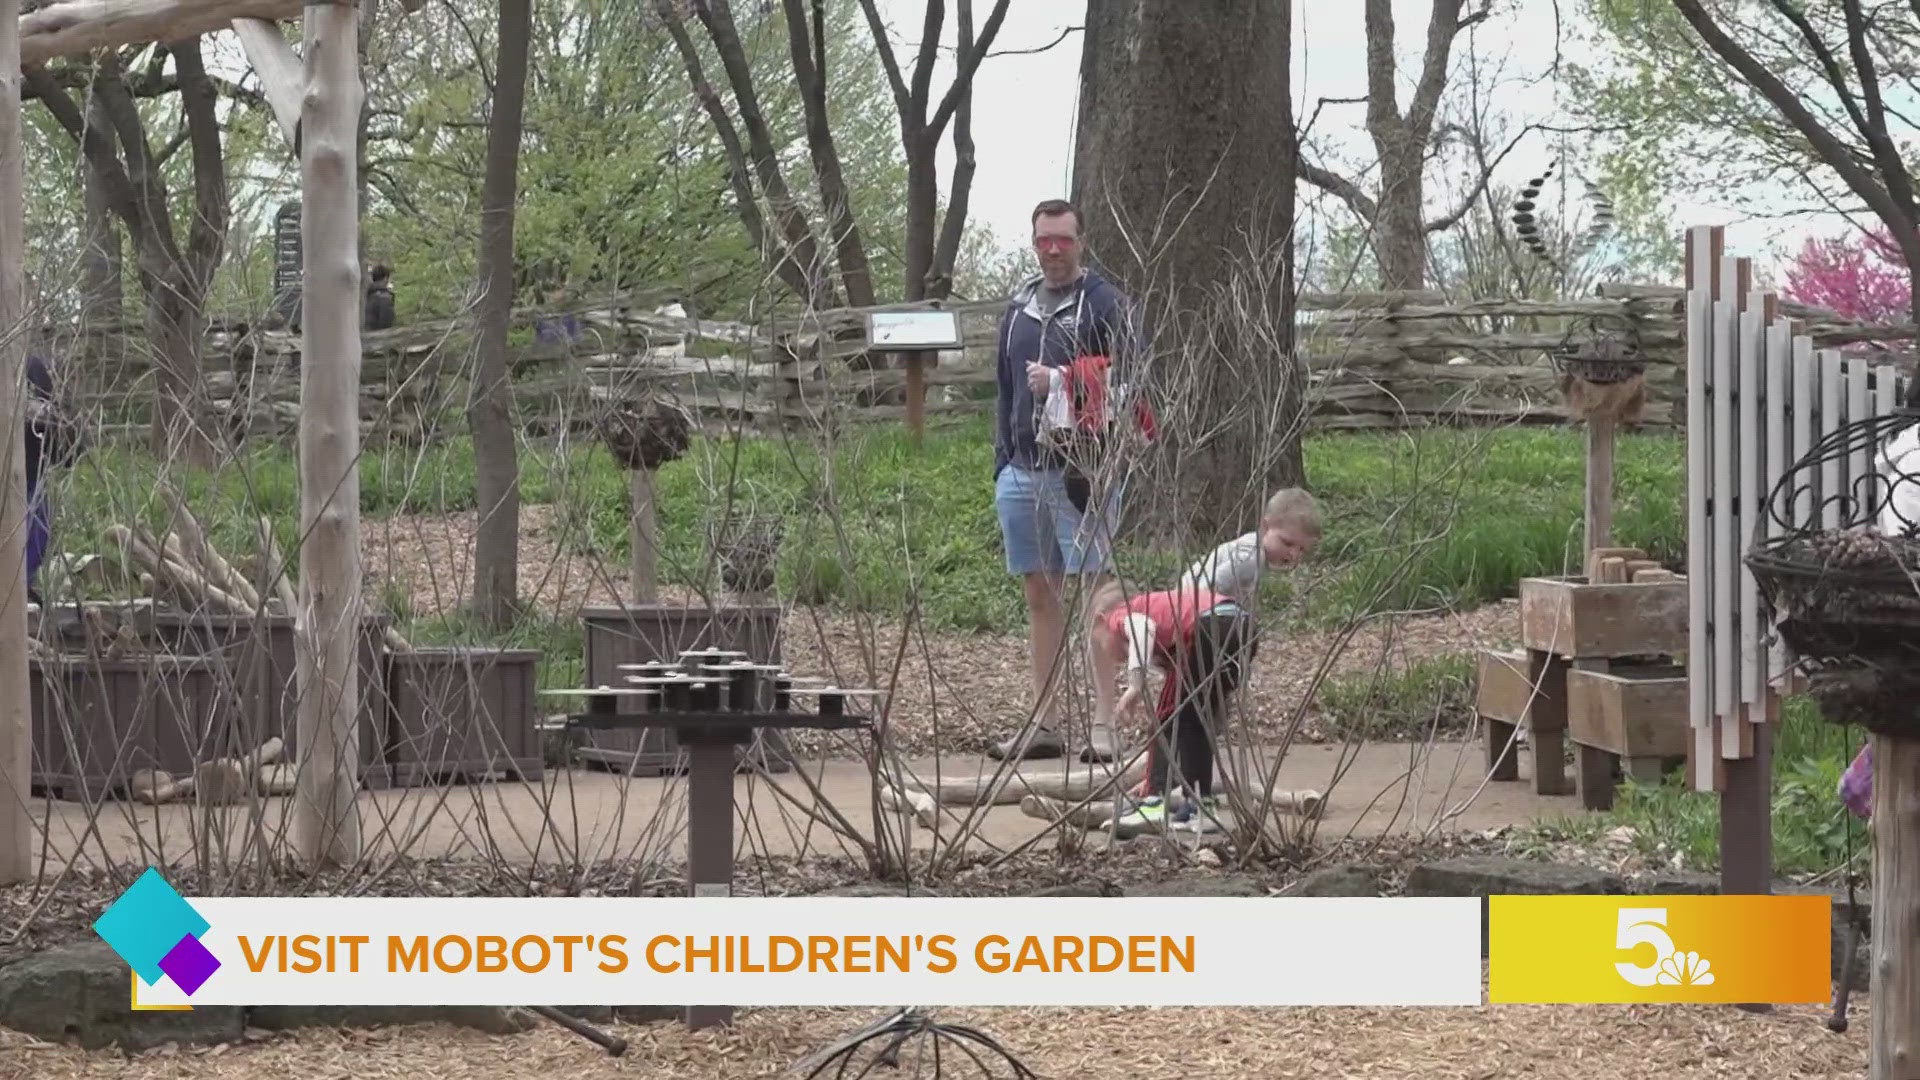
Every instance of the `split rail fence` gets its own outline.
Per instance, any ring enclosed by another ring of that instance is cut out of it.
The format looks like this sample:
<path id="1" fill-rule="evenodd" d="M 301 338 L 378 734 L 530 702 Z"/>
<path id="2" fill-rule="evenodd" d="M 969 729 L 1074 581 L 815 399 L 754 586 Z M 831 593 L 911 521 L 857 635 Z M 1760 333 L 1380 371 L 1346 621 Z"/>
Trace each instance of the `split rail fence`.
<path id="1" fill-rule="evenodd" d="M 1299 298 L 1299 343 L 1309 366 L 1310 423 L 1320 429 L 1400 428 L 1452 423 L 1561 423 L 1568 418 L 1547 353 L 1590 319 L 1631 328 L 1650 360 L 1644 426 L 1684 426 L 1687 290 L 1664 286 L 1602 285 L 1593 298 L 1561 301 L 1450 300 L 1438 292 L 1306 293 Z M 530 436 L 590 432 L 594 413 L 608 402 L 648 391 L 670 395 L 705 421 L 765 426 L 902 418 L 907 373 L 895 357 L 874 353 L 865 337 L 865 310 L 845 309 L 752 324 L 683 318 L 636 295 L 568 311 L 519 311 L 512 365 L 518 410 Z M 363 334 L 361 419 L 367 441 L 415 443 L 460 417 L 472 352 L 469 323 L 451 318 Z M 300 336 L 230 320 L 209 330 L 203 408 L 237 435 L 283 438 L 297 426 Z M 51 343 L 56 353 L 83 357 L 73 396 L 108 429 L 143 424 L 152 368 L 143 334 L 106 329 Z M 928 415 L 980 413 L 993 405 L 995 331 L 1003 299 L 947 303 L 960 316 L 965 348 L 945 353 L 926 369 Z M 1798 320 L 1815 349 L 1895 342 L 1902 362 L 1915 328 L 1860 325 L 1829 312 L 1775 301 L 1781 315 Z"/>

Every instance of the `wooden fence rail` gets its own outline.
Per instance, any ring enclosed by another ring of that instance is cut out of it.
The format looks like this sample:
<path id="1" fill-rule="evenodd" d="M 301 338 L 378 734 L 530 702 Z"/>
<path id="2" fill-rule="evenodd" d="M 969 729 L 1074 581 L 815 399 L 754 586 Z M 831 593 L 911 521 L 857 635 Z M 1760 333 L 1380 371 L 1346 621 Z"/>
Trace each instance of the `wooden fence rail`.
<path id="1" fill-rule="evenodd" d="M 1650 360 L 1644 425 L 1684 424 L 1686 293 L 1681 287 L 1608 284 L 1588 298 L 1563 300 L 1451 299 L 1435 291 L 1306 293 L 1299 297 L 1298 343 L 1309 370 L 1310 423 L 1319 428 L 1389 428 L 1463 422 L 1560 423 L 1567 417 L 1547 354 L 1589 319 L 1630 327 Z M 513 364 L 517 404 L 528 431 L 585 430 L 603 403 L 644 391 L 671 395 L 708 421 L 803 424 L 900 415 L 908 374 L 867 342 L 863 309 L 771 317 L 757 325 L 689 318 L 625 297 L 570 312 L 527 310 L 516 313 Z M 460 412 L 471 351 L 470 323 L 451 318 L 365 334 L 361 418 L 370 441 L 411 441 Z M 227 321 L 210 332 L 207 347 L 206 410 L 253 437 L 284 438 L 298 414 L 299 335 Z M 70 397 L 97 412 L 103 423 L 137 423 L 151 384 L 143 334 L 108 329 L 73 344 L 86 359 Z M 1004 299 L 947 303 L 961 318 L 964 348 L 943 354 L 926 371 L 930 413 L 966 413 L 991 409 L 996 327 Z M 1819 350 L 1913 340 L 1914 326 L 1862 326 L 1826 310 L 1782 303 Z M 1903 350 L 1879 353 L 1904 363 Z"/>

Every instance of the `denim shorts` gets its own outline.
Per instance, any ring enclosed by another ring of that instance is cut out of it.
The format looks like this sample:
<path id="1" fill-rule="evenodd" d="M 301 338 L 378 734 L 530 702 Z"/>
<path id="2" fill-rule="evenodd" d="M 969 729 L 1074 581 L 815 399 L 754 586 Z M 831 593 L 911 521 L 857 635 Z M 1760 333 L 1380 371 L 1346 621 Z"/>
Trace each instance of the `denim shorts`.
<path id="1" fill-rule="evenodd" d="M 1106 573 L 1111 571 L 1113 533 L 1119 520 L 1120 484 L 1114 483 L 1103 493 L 1096 490 L 1086 513 L 1076 510 L 1068 495 L 1063 472 L 1058 469 L 1031 469 L 1008 463 L 996 478 L 995 501 L 1009 572 L 1016 575 L 1039 573 L 1086 574 Z"/>

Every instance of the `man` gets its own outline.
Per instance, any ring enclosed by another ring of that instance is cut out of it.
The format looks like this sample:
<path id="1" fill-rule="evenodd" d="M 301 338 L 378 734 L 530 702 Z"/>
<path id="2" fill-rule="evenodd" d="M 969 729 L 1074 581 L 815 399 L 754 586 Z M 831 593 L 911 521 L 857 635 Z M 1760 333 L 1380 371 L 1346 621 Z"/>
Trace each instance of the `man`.
<path id="1" fill-rule="evenodd" d="M 1082 357 L 1107 357 L 1112 414 L 1120 416 L 1139 351 L 1139 339 L 1128 301 L 1115 286 L 1083 266 L 1082 223 L 1078 210 L 1064 199 L 1041 202 L 1032 213 L 1033 244 L 1042 273 L 1016 290 L 1003 314 L 998 337 L 995 460 L 995 499 L 1009 572 L 1022 577 L 1028 613 L 1034 697 L 1039 723 L 1021 757 L 1055 757 L 1066 752 L 1054 693 L 1066 647 L 1066 575 L 1088 576 L 1086 596 L 1103 584 L 1110 572 L 1112 534 L 1118 519 L 1119 484 L 1107 475 L 1084 477 L 1075 471 L 1054 441 L 1042 432 L 1041 413 L 1067 371 Z M 1119 753 L 1111 727 L 1097 722 L 1080 760 L 1112 761 Z M 1018 730 L 989 749 L 994 758 L 1013 755 L 1024 733 Z"/>

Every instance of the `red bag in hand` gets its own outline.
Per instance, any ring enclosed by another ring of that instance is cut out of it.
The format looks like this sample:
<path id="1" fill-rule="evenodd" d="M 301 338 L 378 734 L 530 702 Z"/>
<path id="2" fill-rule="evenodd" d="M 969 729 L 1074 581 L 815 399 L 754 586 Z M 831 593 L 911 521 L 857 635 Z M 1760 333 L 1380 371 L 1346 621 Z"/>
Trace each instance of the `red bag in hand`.
<path id="1" fill-rule="evenodd" d="M 1063 392 L 1067 399 L 1070 425 L 1063 429 L 1056 429 L 1055 437 L 1067 452 L 1068 462 L 1065 468 L 1066 489 L 1070 502 L 1079 512 L 1084 512 L 1090 497 L 1090 479 L 1073 459 L 1085 453 L 1098 458 L 1113 419 L 1109 416 L 1109 358 L 1098 354 L 1078 357 L 1062 370 Z M 1135 420 L 1148 441 L 1154 440 L 1157 429 L 1153 413 L 1142 399 L 1136 399 L 1134 405 Z"/>
<path id="2" fill-rule="evenodd" d="M 1110 358 L 1099 355 L 1077 357 L 1066 369 L 1065 378 L 1076 426 L 1081 435 L 1096 438 L 1101 437 L 1110 421 L 1107 404 Z M 1135 421 L 1149 442 L 1154 439 L 1157 429 L 1154 415 L 1144 399 L 1136 398 L 1134 404 Z"/>

